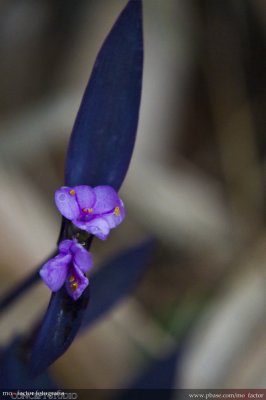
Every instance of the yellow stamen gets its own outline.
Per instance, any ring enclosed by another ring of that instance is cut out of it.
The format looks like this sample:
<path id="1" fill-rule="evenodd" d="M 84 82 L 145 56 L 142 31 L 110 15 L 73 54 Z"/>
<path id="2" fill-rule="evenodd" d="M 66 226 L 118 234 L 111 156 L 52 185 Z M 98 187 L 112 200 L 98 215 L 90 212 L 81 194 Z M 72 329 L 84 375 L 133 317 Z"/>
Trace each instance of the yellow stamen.
<path id="1" fill-rule="evenodd" d="M 81 210 L 85 213 L 92 213 L 93 211 L 93 209 L 91 208 L 84 208 Z"/>
<path id="2" fill-rule="evenodd" d="M 117 205 L 117 207 L 115 207 L 114 212 L 115 215 L 118 216 L 120 215 L 120 209 Z"/>
<path id="3" fill-rule="evenodd" d="M 79 283 L 75 282 L 71 284 L 71 288 L 73 291 L 77 290 L 79 285 L 77 284 Z"/>
<path id="4" fill-rule="evenodd" d="M 71 275 L 69 279 L 69 282 L 74 282 L 75 279 L 73 275 Z"/>
<path id="5" fill-rule="evenodd" d="M 69 191 L 70 195 L 74 196 L 76 192 L 74 191 L 76 190 L 72 189 Z"/>

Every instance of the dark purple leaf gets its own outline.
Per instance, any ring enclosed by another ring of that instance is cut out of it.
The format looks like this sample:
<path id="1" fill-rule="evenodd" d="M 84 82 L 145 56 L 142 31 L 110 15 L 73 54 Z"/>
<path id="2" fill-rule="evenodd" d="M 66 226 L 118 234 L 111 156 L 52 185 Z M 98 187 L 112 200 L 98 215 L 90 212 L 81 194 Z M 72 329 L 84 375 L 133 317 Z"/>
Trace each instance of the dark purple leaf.
<path id="1" fill-rule="evenodd" d="M 28 367 L 28 346 L 20 337 L 16 337 L 8 346 L 8 347 L 1 352 L 0 361 L 0 391 L 23 389 L 26 390 L 55 390 L 56 386 L 49 374 L 47 372 L 34 379 L 30 374 Z"/>
<path id="2" fill-rule="evenodd" d="M 118 19 L 105 41 L 98 55 L 75 122 L 69 145 L 66 163 L 65 178 L 65 184 L 71 186 L 86 184 L 90 186 L 109 185 L 118 190 L 122 183 L 127 171 L 133 150 L 138 120 L 141 92 L 143 60 L 142 15 L 142 7 L 141 0 L 130 0 Z"/>
<path id="3" fill-rule="evenodd" d="M 141 0 L 130 0 L 118 19 L 105 41 L 99 53 L 81 104 L 74 126 L 70 141 L 66 164 L 65 184 L 71 186 L 82 184 L 93 186 L 108 184 L 118 190 L 126 174 L 133 150 L 138 120 L 141 90 L 143 58 L 142 19 L 142 9 Z M 80 326 L 88 300 L 88 291 L 76 302 L 70 299 L 64 289 L 52 295 L 50 303 L 39 332 L 32 352 L 32 371 L 36 374 L 44 370 L 66 350 L 73 340 Z M 124 268 L 125 279 L 128 283 L 126 287 L 116 284 L 117 290 L 121 290 L 113 300 L 113 304 L 128 292 L 130 276 Z M 97 292 L 95 298 L 102 302 L 101 309 L 93 308 L 95 316 L 111 307 L 105 303 L 106 297 L 101 298 Z M 96 281 L 101 290 L 102 284 L 102 279 L 108 279 L 109 273 Z M 129 269 L 133 279 L 130 285 L 134 283 L 134 272 Z M 61 229 L 60 239 L 64 235 L 65 229 Z M 123 279 L 119 277 L 118 282 Z"/>
<path id="4" fill-rule="evenodd" d="M 154 241 L 150 240 L 124 251 L 125 252 L 109 261 L 91 278 L 90 282 L 91 298 L 90 305 L 85 314 L 82 325 L 83 329 L 88 327 L 100 317 L 104 316 L 114 305 L 128 295 L 135 286 L 145 270 L 153 252 L 154 248 Z"/>
<path id="5" fill-rule="evenodd" d="M 42 372 L 59 357 L 65 352 L 72 342 L 76 335 L 80 327 L 89 299 L 89 287 L 87 287 L 82 296 L 75 302 L 67 293 L 64 286 L 60 291 L 53 293 L 47 310 L 32 351 L 31 362 L 31 371 L 33 375 L 37 375 Z"/>
<path id="6" fill-rule="evenodd" d="M 173 389 L 175 386 L 176 375 L 176 371 L 179 353 L 178 351 L 174 351 L 163 358 L 152 363 L 146 372 L 138 377 L 135 382 L 134 381 L 130 387 L 132 389 Z"/>
<path id="7" fill-rule="evenodd" d="M 143 373 L 133 382 L 129 385 L 128 389 L 122 391 L 120 395 L 113 398 L 113 400 L 145 400 L 149 398 L 156 400 L 169 400 L 174 399 L 174 388 L 176 384 L 176 370 L 179 357 L 179 351 L 174 351 L 162 359 L 154 361 L 148 369 Z"/>

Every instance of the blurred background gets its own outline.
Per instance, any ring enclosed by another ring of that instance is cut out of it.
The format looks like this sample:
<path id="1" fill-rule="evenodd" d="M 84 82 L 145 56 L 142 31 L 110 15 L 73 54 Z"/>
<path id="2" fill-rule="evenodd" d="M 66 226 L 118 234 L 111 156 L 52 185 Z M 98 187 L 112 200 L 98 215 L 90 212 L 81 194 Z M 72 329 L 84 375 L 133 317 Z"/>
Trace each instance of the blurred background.
<path id="1" fill-rule="evenodd" d="M 149 236 L 157 238 L 157 251 L 145 275 L 136 290 L 87 332 L 77 338 L 69 350 L 52 366 L 52 372 L 61 388 L 124 388 L 151 367 L 153 363 L 177 350 L 176 388 L 263 388 L 266 382 L 265 277 L 266 249 L 265 210 L 266 146 L 265 134 L 266 76 L 265 72 L 266 4 L 264 0 L 144 0 L 145 60 L 142 101 L 137 141 L 133 158 L 120 196 L 125 200 L 128 217 L 124 224 L 112 233 L 107 242 L 94 241 L 92 248 L 96 266 L 111 255 Z M 0 5 L 0 238 L 1 262 L 0 266 L 1 296 L 53 251 L 61 222 L 53 201 L 54 190 L 63 184 L 63 167 L 68 141 L 76 113 L 96 55 L 105 37 L 125 4 L 126 0 L 1 0 Z M 50 296 L 49 290 L 41 283 L 1 316 L 0 345 L 4 345 L 15 333 L 28 332 L 39 313 L 44 311 Z"/>

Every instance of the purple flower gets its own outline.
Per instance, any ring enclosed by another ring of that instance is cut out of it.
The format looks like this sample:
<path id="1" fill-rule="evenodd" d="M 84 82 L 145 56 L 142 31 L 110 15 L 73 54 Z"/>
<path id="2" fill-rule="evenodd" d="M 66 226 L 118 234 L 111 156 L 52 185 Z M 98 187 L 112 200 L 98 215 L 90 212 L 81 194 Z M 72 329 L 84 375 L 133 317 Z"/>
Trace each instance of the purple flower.
<path id="1" fill-rule="evenodd" d="M 89 282 L 84 273 L 90 270 L 93 264 L 91 254 L 80 244 L 75 240 L 64 240 L 59 245 L 59 254 L 45 263 L 40 270 L 40 275 L 47 286 L 54 292 L 58 291 L 63 285 L 65 282 L 66 289 L 69 295 L 75 300 L 79 298 L 89 283 Z"/>
<path id="2" fill-rule="evenodd" d="M 69 187 L 64 186 L 55 192 L 55 202 L 58 209 L 63 216 L 71 221 L 75 226 L 96 236 L 100 239 L 105 240 L 109 234 L 110 230 L 118 225 L 123 221 L 125 214 L 124 204 L 112 187 L 108 186 L 98 186 L 94 188 L 84 185 L 81 186 Z"/>

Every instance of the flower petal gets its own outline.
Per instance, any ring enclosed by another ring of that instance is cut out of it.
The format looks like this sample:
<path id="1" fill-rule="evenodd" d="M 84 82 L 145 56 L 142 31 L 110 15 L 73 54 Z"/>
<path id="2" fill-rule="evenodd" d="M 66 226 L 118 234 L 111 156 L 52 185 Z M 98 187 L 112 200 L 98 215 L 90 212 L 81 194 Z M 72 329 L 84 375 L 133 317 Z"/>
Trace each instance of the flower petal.
<path id="1" fill-rule="evenodd" d="M 73 223 L 75 225 L 79 228 L 88 232 L 102 240 L 106 239 L 109 233 L 110 229 L 108 224 L 106 220 L 102 217 L 96 217 L 91 220 L 87 222 L 86 221 L 74 220 Z"/>
<path id="2" fill-rule="evenodd" d="M 76 301 L 81 295 L 88 285 L 89 281 L 82 271 L 81 271 L 74 265 L 71 266 L 71 267 L 65 283 L 68 294 Z"/>
<path id="3" fill-rule="evenodd" d="M 55 202 L 58 209 L 61 214 L 66 218 L 70 220 L 77 218 L 80 214 L 80 210 L 78 204 L 75 194 L 75 190 L 69 187 L 64 186 L 66 187 L 62 187 L 55 192 Z"/>
<path id="4" fill-rule="evenodd" d="M 70 249 L 74 242 L 75 243 L 77 242 L 73 240 L 67 240 L 69 239 L 61 241 L 58 247 L 59 248 L 59 252 L 63 254 L 66 254 L 70 252 Z"/>
<path id="5" fill-rule="evenodd" d="M 80 269 L 82 272 L 86 272 L 90 270 L 93 266 L 93 262 L 91 253 L 86 250 L 82 245 L 78 243 L 72 242 L 71 253 L 72 251 L 73 257 L 73 261 L 76 267 Z"/>
<path id="6" fill-rule="evenodd" d="M 76 193 L 76 198 L 79 206 L 81 210 L 85 208 L 90 209 L 88 208 L 92 208 L 95 202 L 96 198 L 96 196 L 92 188 L 88 186 L 84 185 L 79 185 L 81 186 L 75 186 L 74 189 Z"/>
<path id="7" fill-rule="evenodd" d="M 63 285 L 65 281 L 68 271 L 69 263 L 72 257 L 70 254 L 64 255 L 60 254 L 46 262 L 43 266 L 40 271 L 40 275 L 43 280 L 48 287 L 54 292 L 58 291 Z"/>
<path id="8" fill-rule="evenodd" d="M 98 186 L 94 188 L 94 192 L 96 196 L 96 201 L 93 208 L 93 214 L 102 214 L 107 213 L 114 209 L 119 203 L 120 200 L 115 190 L 110 186 Z"/>
<path id="9" fill-rule="evenodd" d="M 115 207 L 115 210 L 110 213 L 104 215 L 104 219 L 106 220 L 108 224 L 110 229 L 114 228 L 117 226 L 124 220 L 125 216 L 125 210 L 123 202 L 120 199 L 119 204 L 119 205 Z"/>

